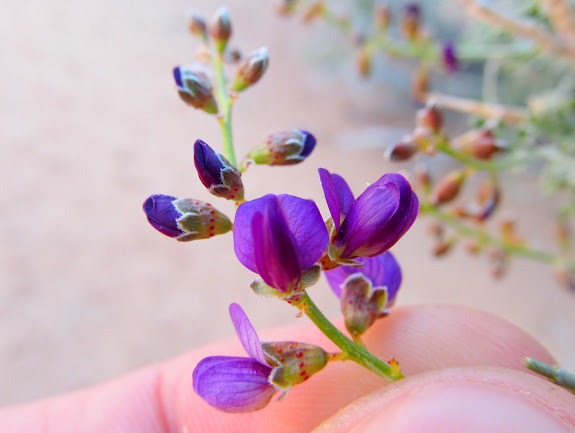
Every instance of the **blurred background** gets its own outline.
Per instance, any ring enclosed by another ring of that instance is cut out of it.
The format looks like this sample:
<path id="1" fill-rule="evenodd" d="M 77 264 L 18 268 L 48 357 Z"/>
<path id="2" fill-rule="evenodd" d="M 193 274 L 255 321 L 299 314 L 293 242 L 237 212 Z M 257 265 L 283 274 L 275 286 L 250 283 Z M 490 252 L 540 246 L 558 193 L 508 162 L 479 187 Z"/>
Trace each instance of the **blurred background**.
<path id="1" fill-rule="evenodd" d="M 193 62 L 198 43 L 188 34 L 184 15 L 192 8 L 208 18 L 220 4 L 196 0 L 33 0 L 25 2 L 4 2 L 0 8 L 0 39 L 3 48 L 0 72 L 0 373 L 0 404 L 12 404 L 90 385 L 234 333 L 227 312 L 229 302 L 240 302 L 258 328 L 293 322 L 297 313 L 278 301 L 258 299 L 248 287 L 254 276 L 234 259 L 232 234 L 190 243 L 179 243 L 152 230 L 140 208 L 149 194 L 160 193 L 206 200 L 232 216 L 234 207 L 209 195 L 198 180 L 193 164 L 193 142 L 200 137 L 217 150 L 222 148 L 219 127 L 212 117 L 185 106 L 178 98 L 171 77 L 172 66 Z M 294 167 L 252 167 L 243 175 L 248 199 L 268 193 L 288 193 L 316 200 L 324 216 L 328 215 L 317 173 L 318 166 L 345 176 L 356 195 L 385 172 L 406 170 L 407 166 L 385 162 L 383 149 L 412 128 L 415 105 L 408 97 L 408 65 L 376 64 L 377 79 L 363 82 L 356 74 L 350 57 L 352 42 L 323 23 L 305 26 L 298 20 L 278 18 L 273 1 L 227 0 L 234 31 L 233 44 L 245 52 L 268 45 L 271 65 L 261 82 L 241 96 L 235 107 L 233 128 L 239 156 L 270 134 L 283 129 L 300 128 L 312 131 L 319 141 L 315 151 L 305 163 Z M 537 337 L 566 368 L 575 369 L 575 296 L 560 288 L 544 265 L 516 259 L 503 280 L 492 280 L 487 262 L 469 256 L 459 249 L 445 259 L 432 258 L 426 219 L 421 219 L 393 249 L 404 270 L 404 282 L 397 305 L 432 302 L 468 305 L 503 317 Z M 520 217 L 518 231 L 529 234 L 535 247 L 546 250 L 550 222 L 545 199 L 539 199 L 532 181 L 508 179 L 504 212 Z M 331 315 L 338 315 L 338 304 L 323 279 L 309 294 Z M 443 11 L 449 16 L 454 7 L 443 1 Z M 446 121 L 457 129 L 456 118 Z"/>

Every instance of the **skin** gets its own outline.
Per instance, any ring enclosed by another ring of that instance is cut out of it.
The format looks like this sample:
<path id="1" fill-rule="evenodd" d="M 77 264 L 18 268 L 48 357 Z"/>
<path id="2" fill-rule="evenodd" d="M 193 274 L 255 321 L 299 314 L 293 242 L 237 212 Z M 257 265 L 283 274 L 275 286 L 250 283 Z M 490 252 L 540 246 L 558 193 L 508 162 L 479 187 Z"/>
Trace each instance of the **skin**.
<path id="1" fill-rule="evenodd" d="M 350 362 L 334 362 L 307 382 L 294 388 L 282 402 L 273 401 L 262 411 L 246 414 L 226 414 L 213 409 L 193 393 L 192 372 L 196 363 L 205 356 L 225 354 L 231 356 L 244 354 L 236 338 L 196 349 L 175 359 L 151 366 L 102 385 L 25 405 L 10 407 L 0 410 L 0 430 L 15 433 L 92 433 L 256 432 L 297 433 L 306 432 L 329 433 L 422 432 L 431 433 L 472 432 L 575 432 L 575 396 L 528 371 L 520 361 L 528 355 L 549 363 L 555 362 L 544 348 L 527 334 L 503 320 L 485 313 L 459 307 L 433 306 L 400 307 L 366 333 L 364 340 L 369 348 L 384 359 L 397 358 L 407 378 L 391 385 Z M 297 325 L 259 332 L 262 340 L 299 340 L 320 345 L 328 350 L 336 350 L 313 326 L 303 320 Z"/>

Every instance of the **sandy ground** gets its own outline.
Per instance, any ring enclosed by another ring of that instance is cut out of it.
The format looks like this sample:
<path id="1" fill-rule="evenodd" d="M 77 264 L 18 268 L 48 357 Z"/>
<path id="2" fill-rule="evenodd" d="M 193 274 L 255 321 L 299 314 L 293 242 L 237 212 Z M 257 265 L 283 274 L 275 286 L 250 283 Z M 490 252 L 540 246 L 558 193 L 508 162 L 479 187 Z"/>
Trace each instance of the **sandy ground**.
<path id="1" fill-rule="evenodd" d="M 16 403 L 96 383 L 152 362 L 162 360 L 219 337 L 233 335 L 226 308 L 229 302 L 241 302 L 258 328 L 296 320 L 294 312 L 279 302 L 259 300 L 247 287 L 253 276 L 234 259 L 231 235 L 189 244 L 180 244 L 151 230 L 141 210 L 142 201 L 154 192 L 212 200 L 198 180 L 193 165 L 192 141 L 201 137 L 216 148 L 222 145 L 216 121 L 183 105 L 176 96 L 171 79 L 172 66 L 193 61 L 195 42 L 187 33 L 182 16 L 191 7 L 209 16 L 217 5 L 197 0 L 53 0 L 24 2 L 4 2 L 0 8 L 0 39 L 2 43 L 0 141 L 0 404 Z M 386 85 L 360 83 L 349 64 L 333 54 L 350 50 L 350 43 L 323 26 L 308 27 L 276 17 L 268 1 L 233 0 L 228 3 L 235 28 L 235 43 L 246 50 L 268 45 L 272 61 L 265 79 L 237 102 L 233 129 L 240 155 L 271 132 L 293 127 L 309 129 L 318 136 L 318 149 L 306 163 L 292 168 L 253 168 L 244 177 L 249 198 L 268 193 L 289 193 L 316 199 L 327 216 L 316 169 L 323 166 L 346 177 L 356 193 L 386 171 L 407 169 L 384 162 L 381 148 L 411 124 L 412 104 L 401 100 L 406 82 L 405 70 L 396 70 Z M 575 297 L 561 290 L 543 265 L 517 260 L 505 280 L 491 281 L 486 260 L 467 257 L 460 248 L 448 258 L 437 261 L 430 256 L 431 241 L 426 235 L 427 222 L 422 219 L 394 249 L 404 268 L 405 279 L 399 303 L 452 303 L 473 306 L 502 316 L 538 337 L 565 366 L 575 369 Z M 544 204 L 534 208 L 532 190 L 519 182 L 510 183 L 507 212 L 523 215 L 518 228 L 539 247 L 547 249 L 549 215 Z M 337 304 L 323 280 L 311 293 L 329 314 L 337 314 Z M 230 204 L 214 201 L 221 210 L 232 212 Z M 386 135 L 369 128 L 387 126 Z"/>

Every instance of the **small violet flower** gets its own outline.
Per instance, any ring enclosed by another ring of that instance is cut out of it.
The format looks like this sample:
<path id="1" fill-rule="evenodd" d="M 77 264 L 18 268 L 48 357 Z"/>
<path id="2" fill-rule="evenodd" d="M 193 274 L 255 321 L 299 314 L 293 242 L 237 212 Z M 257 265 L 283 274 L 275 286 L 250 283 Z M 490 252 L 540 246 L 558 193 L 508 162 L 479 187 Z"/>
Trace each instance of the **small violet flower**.
<path id="1" fill-rule="evenodd" d="M 415 221 L 419 208 L 419 202 L 408 181 L 402 175 L 391 173 L 385 174 L 379 180 L 372 184 L 355 200 L 349 187 L 343 178 L 320 167 L 319 172 L 323 190 L 333 221 L 330 244 L 328 248 L 329 258 L 333 261 L 344 263 L 357 257 L 373 257 L 382 254 L 394 245 L 407 231 Z"/>
<path id="2" fill-rule="evenodd" d="M 289 296 L 298 288 L 306 271 L 310 270 L 322 255 L 328 243 L 328 232 L 315 202 L 288 195 L 269 195 L 241 204 L 238 208 L 235 219 L 233 235 L 235 253 L 241 263 L 254 272 L 258 273 L 266 284 Z"/>
<path id="3" fill-rule="evenodd" d="M 459 63 L 455 47 L 452 42 L 446 42 L 442 47 L 442 58 L 443 64 L 448 72 L 452 73 L 457 71 Z"/>
<path id="4" fill-rule="evenodd" d="M 362 335 L 378 318 L 385 316 L 389 313 L 387 309 L 393 306 L 402 280 L 401 270 L 394 256 L 388 251 L 376 257 L 356 259 L 364 266 L 358 267 L 343 266 L 324 273 L 331 288 L 341 301 L 341 308 L 348 331 L 354 336 Z"/>
<path id="5" fill-rule="evenodd" d="M 244 197 L 244 189 L 239 170 L 235 167 L 222 155 L 216 152 L 207 144 L 201 140 L 196 140 L 194 147 L 194 163 L 200 179 L 203 184 L 208 190 L 213 195 L 227 199 L 237 201 L 242 201 Z"/>
<path id="6" fill-rule="evenodd" d="M 316 346 L 293 342 L 261 343 L 256 332 L 242 308 L 236 304 L 231 304 L 229 311 L 238 336 L 249 358 L 218 356 L 208 357 L 199 362 L 193 373 L 193 389 L 204 401 L 220 410 L 231 413 L 238 413 L 256 411 L 265 407 L 277 392 L 287 393 L 292 386 L 304 382 L 313 374 L 324 368 L 327 363 L 327 356 L 323 349 Z"/>
<path id="7" fill-rule="evenodd" d="M 149 222 L 154 228 L 167 236 L 175 238 L 179 241 L 187 241 L 210 238 L 216 235 L 225 233 L 231 230 L 232 224 L 226 215 L 216 210 L 211 204 L 196 200 L 156 194 L 151 196 L 144 202 L 143 207 Z"/>

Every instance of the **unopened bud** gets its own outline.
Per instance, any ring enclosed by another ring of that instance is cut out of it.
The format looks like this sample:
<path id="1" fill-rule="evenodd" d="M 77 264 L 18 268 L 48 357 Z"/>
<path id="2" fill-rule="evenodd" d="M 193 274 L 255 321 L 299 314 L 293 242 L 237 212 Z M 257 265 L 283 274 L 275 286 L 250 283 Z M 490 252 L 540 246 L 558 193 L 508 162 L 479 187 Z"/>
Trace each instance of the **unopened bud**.
<path id="1" fill-rule="evenodd" d="M 211 85 L 205 75 L 180 66 L 173 69 L 173 74 L 180 98 L 187 104 L 211 114 L 216 114 L 218 110 L 217 104 L 214 98 Z"/>
<path id="2" fill-rule="evenodd" d="M 232 30 L 229 14 L 226 7 L 221 6 L 216 12 L 214 16 L 210 25 L 210 33 L 213 39 L 218 53 L 224 53 L 226 47 L 229 40 L 231 36 Z"/>
<path id="3" fill-rule="evenodd" d="M 306 131 L 295 129 L 277 132 L 269 136 L 265 142 L 251 150 L 247 158 L 257 164 L 276 165 L 292 165 L 301 162 L 311 154 L 316 144 L 316 139 L 312 134 Z"/>
<path id="4" fill-rule="evenodd" d="M 457 172 L 452 172 L 445 176 L 439 183 L 434 191 L 432 200 L 435 205 L 440 205 L 451 202 L 457 197 L 466 178 L 466 173 L 462 170 Z"/>
<path id="5" fill-rule="evenodd" d="M 413 73 L 411 84 L 411 94 L 414 100 L 419 101 L 423 101 L 426 99 L 429 87 L 429 76 L 428 72 L 426 68 L 421 68 Z"/>
<path id="6" fill-rule="evenodd" d="M 378 318 L 382 317 L 386 314 L 383 310 L 387 302 L 387 288 L 383 287 L 373 288 L 370 280 L 360 273 L 350 275 L 342 285 L 341 300 L 341 308 L 347 330 L 353 337 L 362 335 Z"/>
<path id="7" fill-rule="evenodd" d="M 508 256 L 501 250 L 490 250 L 489 257 L 491 261 L 491 274 L 493 278 L 498 279 L 502 278 L 505 274 L 508 268 L 508 264 L 509 260 Z"/>
<path id="8" fill-rule="evenodd" d="M 295 10 L 297 4 L 297 0 L 282 0 L 278 5 L 277 10 L 278 14 L 283 16 L 287 16 L 293 14 Z"/>
<path id="9" fill-rule="evenodd" d="M 314 20 L 318 17 L 322 15 L 325 9 L 325 6 L 321 0 L 310 5 L 304 10 L 302 18 L 303 23 L 308 24 Z"/>
<path id="10" fill-rule="evenodd" d="M 431 175 L 427 166 L 423 164 L 419 164 L 415 169 L 416 178 L 419 184 L 423 189 L 427 191 L 431 188 L 432 182 Z"/>
<path id="11" fill-rule="evenodd" d="M 486 220 L 493 215 L 499 204 L 501 196 L 500 188 L 491 179 L 482 185 L 478 191 L 477 200 L 480 206 L 480 210 L 475 215 L 475 220 L 482 222 Z"/>
<path id="12" fill-rule="evenodd" d="M 444 226 L 436 222 L 431 222 L 428 227 L 428 234 L 436 238 L 440 238 L 443 236 L 445 229 L 444 231 Z"/>
<path id="13" fill-rule="evenodd" d="M 363 47 L 358 53 L 356 59 L 356 64 L 357 70 L 361 77 L 366 78 L 371 75 L 372 63 L 372 58 L 371 51 L 367 47 Z"/>
<path id="14" fill-rule="evenodd" d="M 391 19 L 391 14 L 388 6 L 376 3 L 374 6 L 374 10 L 373 12 L 375 24 L 377 31 L 382 32 L 386 30 L 389 26 Z"/>
<path id="15" fill-rule="evenodd" d="M 188 15 L 187 22 L 189 31 L 195 36 L 201 39 L 206 43 L 208 39 L 207 30 L 207 26 L 205 20 L 195 12 L 193 12 Z"/>
<path id="16" fill-rule="evenodd" d="M 256 83 L 262 77 L 268 66 L 269 62 L 269 58 L 267 48 L 264 47 L 252 54 L 243 61 L 238 68 L 236 75 L 232 84 L 232 89 L 239 92 Z"/>
<path id="17" fill-rule="evenodd" d="M 472 255 L 476 255 L 480 253 L 482 249 L 481 245 L 476 241 L 470 241 L 466 243 L 466 249 L 468 253 Z"/>
<path id="18" fill-rule="evenodd" d="M 553 236 L 556 241 L 560 246 L 563 251 L 569 251 L 571 244 L 571 231 L 566 219 L 564 218 L 557 218 L 554 222 L 552 226 L 552 230 Z"/>
<path id="19" fill-rule="evenodd" d="M 454 145 L 464 151 L 470 154 L 477 159 L 482 160 L 489 160 L 497 153 L 502 150 L 494 136 L 492 130 L 488 128 L 483 128 L 481 129 L 474 129 L 458 137 L 454 141 Z"/>
<path id="20" fill-rule="evenodd" d="M 189 241 L 208 238 L 231 231 L 232 224 L 228 217 L 214 208 L 211 204 L 197 200 L 181 198 L 165 195 L 152 195 L 145 201 L 143 208 L 150 223 L 154 228 L 162 233 L 179 241 Z"/>
<path id="21" fill-rule="evenodd" d="M 231 63 L 235 63 L 239 62 L 242 58 L 242 54 L 240 50 L 236 48 L 226 50 L 225 57 L 226 62 Z"/>
<path id="22" fill-rule="evenodd" d="M 564 266 L 556 266 L 553 270 L 554 275 L 558 283 L 563 287 L 570 291 L 570 292 L 575 293 L 575 275 Z"/>
<path id="23" fill-rule="evenodd" d="M 327 364 L 327 353 L 321 348 L 314 345 L 296 342 L 265 342 L 261 344 L 265 355 L 267 355 L 268 361 L 274 367 L 268 381 L 280 389 L 286 390 L 309 379 L 314 374 L 322 370 Z"/>
<path id="24" fill-rule="evenodd" d="M 458 60 L 455 48 L 452 42 L 448 42 L 443 45 L 441 53 L 442 59 L 443 64 L 446 70 L 450 73 L 456 72 L 458 69 Z"/>
<path id="25" fill-rule="evenodd" d="M 419 110 L 418 111 L 416 117 L 416 125 L 420 127 L 426 128 L 430 130 L 435 134 L 439 133 L 441 131 L 443 124 L 443 116 L 441 110 L 434 105 L 430 104 L 425 107 Z"/>
<path id="26" fill-rule="evenodd" d="M 413 41 L 417 39 L 419 35 L 419 30 L 421 18 L 421 9 L 419 5 L 415 3 L 411 3 L 404 8 L 403 15 L 401 22 L 401 28 L 403 33 L 408 40 Z"/>
<path id="27" fill-rule="evenodd" d="M 224 156 L 214 151 L 211 147 L 201 140 L 197 140 L 194 145 L 194 163 L 200 179 L 203 184 L 211 194 L 230 200 L 238 201 L 242 201 L 244 197 L 244 189 L 240 174 L 237 168 L 232 165 Z"/>
<path id="28" fill-rule="evenodd" d="M 454 240 L 445 240 L 436 244 L 433 249 L 433 255 L 436 257 L 440 257 L 446 255 L 451 249 L 454 244 Z"/>
<path id="29" fill-rule="evenodd" d="M 417 145 L 412 141 L 408 137 L 400 142 L 390 146 L 388 146 L 384 154 L 385 158 L 391 161 L 405 161 L 410 159 L 417 153 L 419 149 Z"/>

